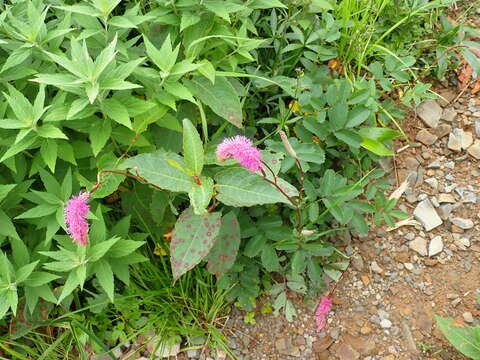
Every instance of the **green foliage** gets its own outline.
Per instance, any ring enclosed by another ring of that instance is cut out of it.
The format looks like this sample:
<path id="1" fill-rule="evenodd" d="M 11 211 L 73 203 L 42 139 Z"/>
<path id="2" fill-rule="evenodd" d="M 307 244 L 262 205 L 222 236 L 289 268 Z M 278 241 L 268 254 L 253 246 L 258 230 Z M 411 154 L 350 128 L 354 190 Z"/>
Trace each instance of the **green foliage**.
<path id="1" fill-rule="evenodd" d="M 455 321 L 451 319 L 443 318 L 439 316 L 434 316 L 440 329 L 444 335 L 455 348 L 464 355 L 472 359 L 480 359 L 480 326 L 471 327 Z"/>
<path id="2" fill-rule="evenodd" d="M 449 1 L 308 1 L 275 0 L 177 1 L 79 1 L 21 0 L 0 3 L 0 290 L 0 325 L 6 325 L 24 312 L 34 320 L 37 303 L 46 302 L 52 312 L 90 309 L 80 316 L 73 315 L 69 326 L 80 352 L 87 342 L 100 351 L 109 331 L 104 311 L 138 318 L 126 309 L 141 307 L 123 299 L 130 294 L 131 277 L 147 293 L 154 288 L 156 304 L 172 305 L 181 297 L 196 314 L 191 317 L 174 307 L 165 317 L 184 324 L 196 323 L 196 337 L 204 330 L 217 337 L 213 320 L 217 314 L 209 313 L 208 325 L 198 320 L 214 302 L 195 295 L 205 290 L 194 278 L 208 278 L 208 290 L 215 285 L 203 266 L 217 277 L 218 293 L 251 312 L 255 307 L 255 299 L 265 290 L 275 297 L 272 312 L 284 311 L 290 320 L 296 312 L 286 293 L 292 291 L 313 296 L 325 286 L 325 278 L 338 279 L 348 260 L 333 247 L 333 240 L 346 232 L 366 233 L 371 224 L 391 224 L 406 215 L 394 209 L 395 200 L 387 200 L 383 193 L 388 187 L 376 165 L 381 156 L 390 156 L 392 140 L 403 133 L 399 123 L 405 115 L 396 104 L 411 106 L 432 95 L 428 85 L 418 81 L 419 76 L 435 71 L 439 78 L 462 56 L 476 68 L 471 48 L 479 45 L 460 35 L 474 33 L 469 28 L 450 24 L 440 11 Z M 247 136 L 261 149 L 265 172 L 249 172 L 233 160 L 217 161 L 214 150 L 223 138 L 240 134 Z M 70 196 L 93 189 L 88 217 L 90 244 L 86 247 L 77 246 L 65 235 L 64 208 Z M 416 40 L 432 30 L 438 19 L 443 30 L 435 33 L 434 51 L 427 52 Z M 128 331 L 119 324 L 107 342 L 113 344 L 126 338 Z M 146 314 L 161 311 L 149 295 L 142 298 Z M 278 132 L 284 130 L 296 156 L 292 157 L 279 139 Z M 170 328 L 172 337 L 187 334 L 186 328 Z M 81 325 L 94 313 L 96 324 Z M 36 359 L 50 344 L 31 354 Z M 286 280 L 278 283 L 275 272 Z M 94 337 L 101 327 L 102 339 Z M 72 340 L 66 335 L 58 343 Z"/>

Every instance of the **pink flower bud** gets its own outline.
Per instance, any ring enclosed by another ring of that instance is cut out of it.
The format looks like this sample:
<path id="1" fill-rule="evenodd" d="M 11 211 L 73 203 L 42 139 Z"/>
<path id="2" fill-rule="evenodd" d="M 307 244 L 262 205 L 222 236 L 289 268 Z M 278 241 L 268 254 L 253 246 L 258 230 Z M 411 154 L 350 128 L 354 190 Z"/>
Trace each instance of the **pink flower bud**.
<path id="1" fill-rule="evenodd" d="M 65 207 L 64 212 L 64 216 L 68 234 L 71 236 L 72 240 L 80 245 L 85 246 L 88 244 L 88 235 L 89 225 L 86 219 L 88 213 L 90 208 L 87 202 L 91 193 L 87 192 L 85 193 L 81 193 L 77 196 L 73 196 L 69 201 Z"/>
<path id="2" fill-rule="evenodd" d="M 324 296 L 321 300 L 317 308 L 315 315 L 316 319 L 317 331 L 321 332 L 325 327 L 327 322 L 327 318 L 329 313 L 331 310 L 332 306 L 332 302 L 329 296 Z"/>
<path id="3" fill-rule="evenodd" d="M 223 140 L 218 146 L 216 150 L 217 159 L 220 161 L 225 161 L 226 159 L 233 158 L 239 162 L 245 168 L 252 172 L 260 171 L 262 167 L 261 162 L 262 155 L 259 150 L 253 145 L 252 141 L 245 137 L 240 135 Z"/>

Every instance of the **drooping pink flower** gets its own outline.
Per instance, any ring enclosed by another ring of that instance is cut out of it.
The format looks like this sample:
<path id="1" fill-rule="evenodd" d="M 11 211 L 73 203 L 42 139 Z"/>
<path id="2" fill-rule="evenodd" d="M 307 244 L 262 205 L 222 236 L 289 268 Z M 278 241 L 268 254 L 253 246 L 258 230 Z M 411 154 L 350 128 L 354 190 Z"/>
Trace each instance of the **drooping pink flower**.
<path id="1" fill-rule="evenodd" d="M 71 198 L 65 207 L 64 212 L 65 224 L 66 222 L 68 233 L 74 241 L 80 245 L 85 246 L 88 244 L 88 233 L 89 225 L 86 219 L 88 213 L 90 208 L 87 202 L 91 193 L 85 192 Z"/>
<path id="2" fill-rule="evenodd" d="M 332 306 L 332 301 L 330 297 L 328 296 L 324 296 L 321 300 L 317 308 L 315 315 L 316 319 L 317 331 L 321 331 L 325 328 L 327 321 L 328 315 L 331 310 Z"/>
<path id="3" fill-rule="evenodd" d="M 250 171 L 254 172 L 258 171 L 262 168 L 261 161 L 262 156 L 258 148 L 253 145 L 252 141 L 244 136 L 238 135 L 237 136 L 223 140 L 218 146 L 216 150 L 217 159 L 220 161 L 225 161 L 226 159 L 233 158 L 239 162 L 244 167 Z"/>

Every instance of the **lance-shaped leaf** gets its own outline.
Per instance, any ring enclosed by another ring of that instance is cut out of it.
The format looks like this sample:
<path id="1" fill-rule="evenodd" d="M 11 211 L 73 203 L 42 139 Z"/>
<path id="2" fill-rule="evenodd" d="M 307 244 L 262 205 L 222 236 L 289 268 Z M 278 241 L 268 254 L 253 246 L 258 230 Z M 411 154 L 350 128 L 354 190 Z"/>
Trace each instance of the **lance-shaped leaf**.
<path id="1" fill-rule="evenodd" d="M 471 327 L 467 326 L 460 322 L 434 315 L 438 326 L 444 335 L 457 350 L 468 357 L 474 359 L 480 359 L 480 326 Z"/>
<path id="2" fill-rule="evenodd" d="M 206 207 L 207 207 L 212 197 L 213 193 L 213 188 L 214 184 L 212 179 L 208 177 L 200 177 L 200 185 L 194 184 L 188 194 L 190 199 L 191 205 L 196 215 L 202 215 L 207 213 Z"/>
<path id="3" fill-rule="evenodd" d="M 204 162 L 204 154 L 203 145 L 199 135 L 196 129 L 193 125 L 189 119 L 183 119 L 183 153 L 185 158 L 185 162 L 189 170 L 190 170 L 196 175 L 200 175 L 203 168 Z"/>
<path id="4" fill-rule="evenodd" d="M 226 205 L 238 207 L 277 203 L 280 202 L 290 204 L 290 201 L 273 185 L 269 183 L 260 175 L 256 173 L 252 173 L 243 168 L 235 167 L 218 172 L 215 177 L 216 184 L 215 187 L 218 194 L 217 199 Z M 298 191 L 290 184 L 280 178 L 277 177 L 278 185 L 288 196 L 293 197 L 298 196 Z"/>
<path id="5" fill-rule="evenodd" d="M 172 239 L 170 247 L 172 269 L 174 282 L 182 275 L 191 269 L 207 256 L 219 232 L 221 223 L 221 213 L 217 212 L 201 215 L 195 215 L 192 208 L 189 208 L 181 214 L 176 223 L 172 235 Z"/>
<path id="6" fill-rule="evenodd" d="M 185 165 L 183 158 L 177 154 L 164 152 L 157 152 L 155 153 L 141 154 L 128 159 L 122 164 L 122 168 L 127 168 L 132 169 L 132 173 L 137 174 L 143 178 L 148 182 L 161 188 L 167 190 L 179 192 L 189 192 L 192 187 L 195 183 L 192 176 L 190 176 L 184 171 Z"/>
<path id="7" fill-rule="evenodd" d="M 223 216 L 219 234 L 216 239 L 215 243 L 208 256 L 208 260 L 207 269 L 218 278 L 232 267 L 236 258 L 240 244 L 240 226 L 234 212 L 230 212 L 224 216 Z"/>

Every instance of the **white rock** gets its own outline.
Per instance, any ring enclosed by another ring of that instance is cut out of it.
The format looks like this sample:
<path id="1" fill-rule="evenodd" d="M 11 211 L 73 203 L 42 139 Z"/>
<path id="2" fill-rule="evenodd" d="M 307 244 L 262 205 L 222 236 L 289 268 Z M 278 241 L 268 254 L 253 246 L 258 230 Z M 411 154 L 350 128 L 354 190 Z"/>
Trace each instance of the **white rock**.
<path id="1" fill-rule="evenodd" d="M 454 203 L 456 202 L 454 197 L 452 194 L 448 193 L 443 193 L 438 195 L 438 202 L 441 203 Z"/>
<path id="2" fill-rule="evenodd" d="M 464 132 L 463 129 L 456 128 L 452 130 L 452 131 L 449 135 L 448 145 L 447 145 L 449 149 L 455 151 L 459 152 L 463 149 L 467 149 L 473 142 L 473 136 L 471 132 Z"/>
<path id="3" fill-rule="evenodd" d="M 161 344 L 160 344 L 156 352 L 155 351 L 155 356 L 162 358 L 166 358 L 170 357 L 175 356 L 180 352 L 180 343 L 169 344 L 167 343 L 163 343 Z"/>
<path id="4" fill-rule="evenodd" d="M 450 107 L 444 109 L 442 114 L 441 119 L 450 122 L 452 122 L 455 118 L 457 114 L 454 108 Z"/>
<path id="5" fill-rule="evenodd" d="M 480 142 L 477 138 L 477 140 L 475 140 L 474 144 L 467 149 L 468 154 L 475 158 L 475 159 L 480 160 Z"/>
<path id="6" fill-rule="evenodd" d="M 442 219 L 440 218 L 435 209 L 429 200 L 425 199 L 418 204 L 413 213 L 414 217 L 420 222 L 421 222 L 427 232 L 439 226 L 443 223 Z"/>
<path id="7" fill-rule="evenodd" d="M 442 252 L 443 250 L 444 245 L 443 244 L 442 237 L 440 236 L 436 236 L 430 241 L 429 248 L 428 252 L 429 256 L 433 256 L 438 254 Z"/>
<path id="8" fill-rule="evenodd" d="M 386 319 L 382 319 L 380 323 L 380 326 L 383 328 L 390 328 L 392 326 L 392 322 L 390 320 Z"/>
<path id="9" fill-rule="evenodd" d="M 472 220 L 468 219 L 458 218 L 460 217 L 455 217 L 450 219 L 450 221 L 456 226 L 462 229 L 467 230 L 473 228 L 474 224 Z"/>
<path id="10" fill-rule="evenodd" d="M 409 248 L 415 251 L 421 255 L 423 256 L 427 256 L 428 255 L 427 246 L 427 240 L 421 237 L 417 237 L 409 243 Z"/>
<path id="11" fill-rule="evenodd" d="M 407 270 L 412 271 L 414 268 L 413 264 L 409 263 L 405 263 L 403 264 L 404 266 Z"/>
<path id="12" fill-rule="evenodd" d="M 432 177 L 433 178 L 428 178 L 424 180 L 424 182 L 430 185 L 434 190 L 438 190 L 438 181 L 437 179 Z"/>
<path id="13" fill-rule="evenodd" d="M 464 320 L 468 323 L 473 323 L 474 321 L 474 320 L 473 316 L 471 312 L 464 312 L 463 315 Z"/>

